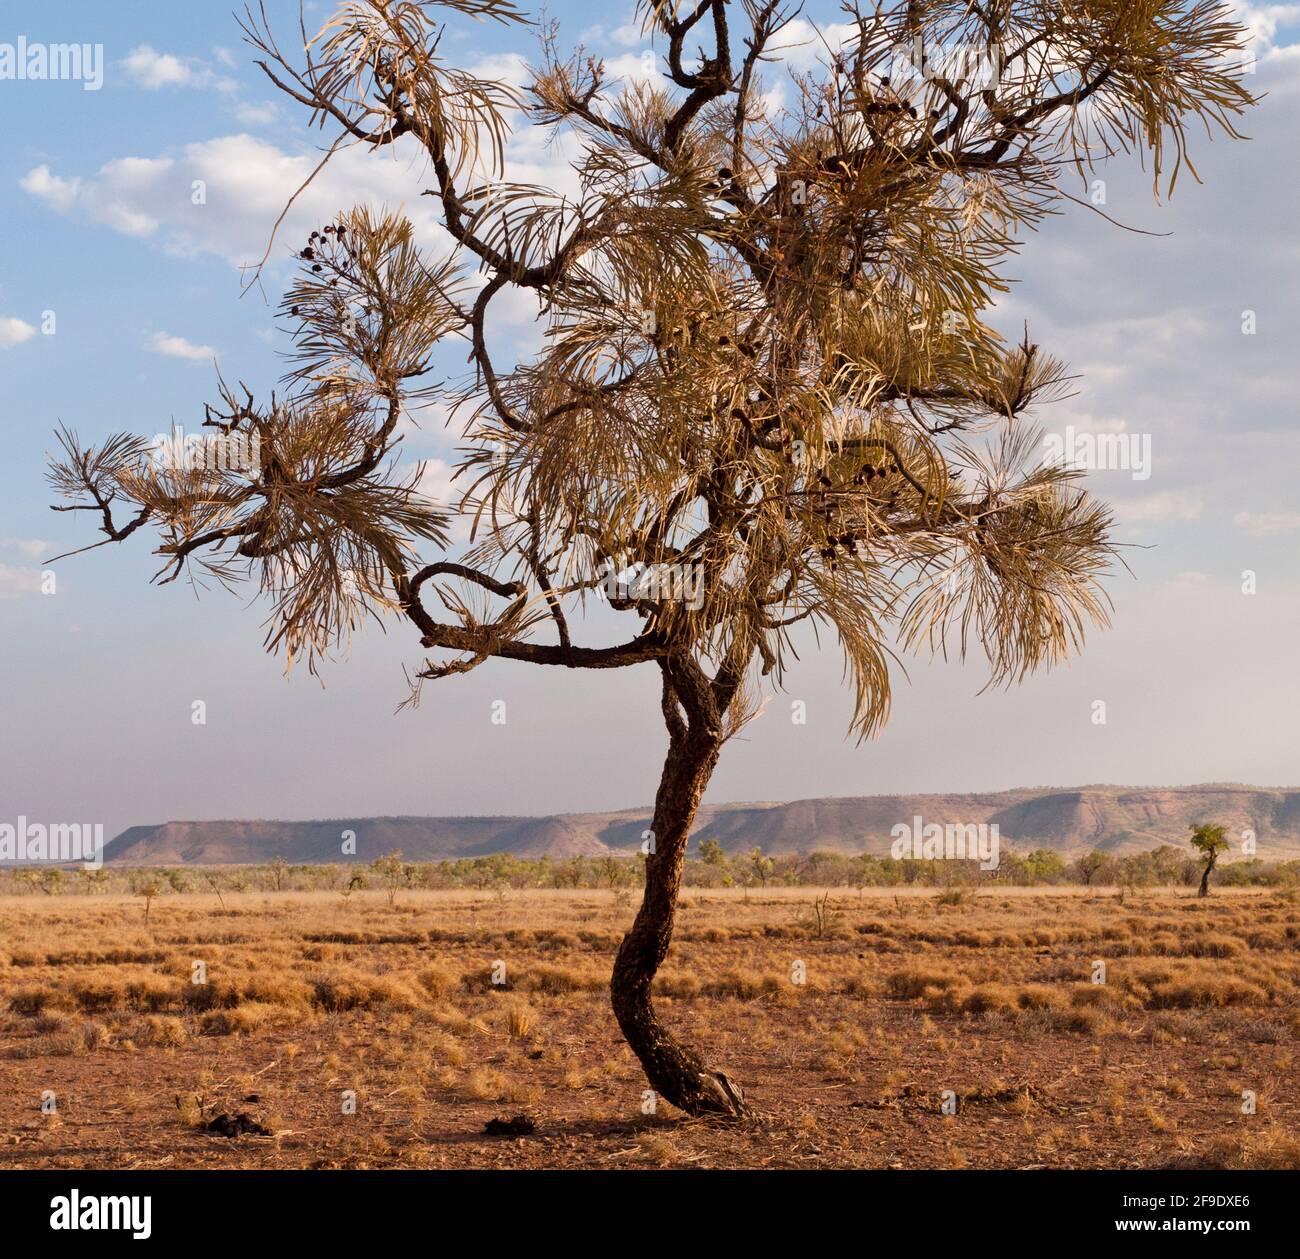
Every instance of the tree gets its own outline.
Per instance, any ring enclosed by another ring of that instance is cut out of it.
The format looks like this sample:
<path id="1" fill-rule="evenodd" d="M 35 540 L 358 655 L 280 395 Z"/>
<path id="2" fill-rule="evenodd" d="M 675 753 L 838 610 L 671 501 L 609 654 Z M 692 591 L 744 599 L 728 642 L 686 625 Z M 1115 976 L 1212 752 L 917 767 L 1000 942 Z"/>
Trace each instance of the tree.
<path id="1" fill-rule="evenodd" d="M 1106 616 L 1111 516 L 1065 466 L 1041 463 L 1030 410 L 1065 387 L 1066 370 L 1028 338 L 1007 344 L 987 319 L 1020 234 L 1074 198 L 1058 181 L 1120 150 L 1149 158 L 1158 191 L 1173 188 L 1193 125 L 1226 131 L 1251 101 L 1236 63 L 1242 33 L 1221 4 L 1147 0 L 922 0 L 846 9 L 852 37 L 811 72 L 791 73 L 779 54 L 798 6 L 777 0 L 644 0 L 640 12 L 662 55 L 663 80 L 618 87 L 596 57 L 560 54 L 555 27 L 544 26 L 538 66 L 521 92 L 448 62 L 441 17 L 523 21 L 509 0 L 350 0 L 298 57 L 283 52 L 263 19 L 248 13 L 243 27 L 271 81 L 333 135 L 324 161 L 349 144 L 423 158 L 427 190 L 453 249 L 426 258 L 405 219 L 361 207 L 333 218 L 296 249 L 303 266 L 282 304 L 293 342 L 284 392 L 265 401 L 222 381 L 204 419 L 216 440 L 260 452 L 253 470 L 149 456 L 143 440 L 123 433 L 92 449 L 65 428 L 50 479 L 115 542 L 157 526 L 163 583 L 195 569 L 225 582 L 252 579 L 271 604 L 267 647 L 316 665 L 370 615 L 408 620 L 428 652 L 413 688 L 502 659 L 564 669 L 657 668 L 668 745 L 656 796 L 642 905 L 612 967 L 613 1012 L 656 1093 L 690 1113 L 746 1114 L 740 1089 L 662 1026 L 649 995 L 670 943 L 690 824 L 724 746 L 760 709 L 760 686 L 781 683 L 803 623 L 838 637 L 852 684 L 858 737 L 880 728 L 889 713 L 893 651 L 982 648 L 999 683 L 1065 659 Z M 465 443 L 456 497 L 435 507 L 395 465 L 402 414 L 435 401 L 451 408 Z M 576 196 L 509 180 L 502 153 L 512 125 L 565 134 L 575 147 Z M 493 351 L 501 293 L 534 297 L 549 336 L 536 357 L 512 364 Z M 580 645 L 572 622 L 595 597 L 637 624 L 616 642 Z M 461 380 L 435 384 L 435 348 L 460 340 L 473 370 Z M 936 67 L 935 52 L 975 48 L 995 73 Z M 454 515 L 476 526 L 465 554 L 445 557 Z M 790 105 L 778 108 L 763 75 L 780 73 Z"/>
<path id="2" fill-rule="evenodd" d="M 613 890 L 622 885 L 629 874 L 629 870 L 623 859 L 613 854 L 607 854 L 600 859 L 600 868 L 601 878 L 609 889 Z"/>
<path id="3" fill-rule="evenodd" d="M 287 860 L 282 856 L 276 856 L 268 867 L 271 875 L 273 888 L 277 893 L 283 891 L 285 878 L 289 868 Z"/>
<path id="4" fill-rule="evenodd" d="M 409 883 L 409 868 L 403 863 L 401 850 L 396 850 L 386 855 L 376 858 L 371 864 L 371 868 L 384 884 L 387 890 L 387 903 L 392 906 L 398 891 Z"/>
<path id="5" fill-rule="evenodd" d="M 775 865 L 773 859 L 764 855 L 760 847 L 754 847 L 749 855 L 752 877 L 764 887 L 772 873 Z"/>
<path id="6" fill-rule="evenodd" d="M 162 893 L 162 884 L 156 876 L 151 877 L 147 876 L 136 885 L 136 893 L 145 900 L 145 923 L 149 922 L 152 901 Z"/>
<path id="7" fill-rule="evenodd" d="M 710 866 L 723 866 L 726 862 L 726 856 L 721 844 L 718 840 L 709 838 L 701 841 L 699 847 L 699 856 L 701 861 Z"/>
<path id="8" fill-rule="evenodd" d="M 1035 849 L 1025 858 L 1026 872 L 1031 883 L 1054 882 L 1060 879 L 1064 872 L 1064 861 L 1058 852 L 1048 849 Z"/>
<path id="9" fill-rule="evenodd" d="M 217 895 L 223 913 L 226 909 L 222 891 L 220 878 L 218 874 L 214 872 L 209 872 L 204 874 L 205 880 Z"/>
<path id="10" fill-rule="evenodd" d="M 93 869 L 87 869 L 83 867 L 81 874 L 92 894 L 105 892 L 109 879 L 108 872 L 101 867 Z"/>
<path id="11" fill-rule="evenodd" d="M 1201 854 L 1203 863 L 1198 893 L 1198 897 L 1207 897 L 1209 893 L 1209 880 L 1220 854 L 1227 851 L 1229 846 L 1224 825 L 1205 823 L 1191 826 L 1192 834 L 1191 843 Z"/>
<path id="12" fill-rule="evenodd" d="M 1106 874 L 1113 871 L 1114 863 L 1111 856 L 1099 849 L 1092 849 L 1080 857 L 1076 863 L 1076 868 L 1085 885 L 1091 887 L 1095 881 L 1104 882 Z"/>
<path id="13" fill-rule="evenodd" d="M 1150 863 L 1154 882 L 1171 887 L 1182 879 L 1187 860 L 1186 854 L 1172 844 L 1161 844 L 1146 855 Z"/>

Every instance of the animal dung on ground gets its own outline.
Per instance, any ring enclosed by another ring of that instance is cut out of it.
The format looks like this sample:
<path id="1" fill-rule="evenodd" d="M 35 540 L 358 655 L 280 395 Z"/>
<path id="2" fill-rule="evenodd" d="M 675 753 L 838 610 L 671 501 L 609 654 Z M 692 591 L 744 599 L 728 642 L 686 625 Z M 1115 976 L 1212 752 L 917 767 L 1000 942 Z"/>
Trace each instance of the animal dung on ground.
<path id="1" fill-rule="evenodd" d="M 223 1113 L 212 1119 L 206 1127 L 206 1131 L 216 1133 L 233 1139 L 243 1134 L 266 1136 L 274 1135 L 270 1129 L 263 1126 L 244 1111 L 233 1116 Z"/>

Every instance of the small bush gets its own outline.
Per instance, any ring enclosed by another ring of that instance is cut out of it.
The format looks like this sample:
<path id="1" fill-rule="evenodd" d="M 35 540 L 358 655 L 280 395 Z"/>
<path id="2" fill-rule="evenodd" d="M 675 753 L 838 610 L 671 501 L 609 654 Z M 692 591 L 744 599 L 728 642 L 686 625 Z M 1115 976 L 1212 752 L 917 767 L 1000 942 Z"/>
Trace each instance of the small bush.
<path id="1" fill-rule="evenodd" d="M 188 1033 L 181 1019 L 173 1017 L 150 1015 L 144 1021 L 143 1028 L 138 1038 L 143 1045 L 158 1047 L 175 1047 L 185 1043 L 189 1038 Z"/>

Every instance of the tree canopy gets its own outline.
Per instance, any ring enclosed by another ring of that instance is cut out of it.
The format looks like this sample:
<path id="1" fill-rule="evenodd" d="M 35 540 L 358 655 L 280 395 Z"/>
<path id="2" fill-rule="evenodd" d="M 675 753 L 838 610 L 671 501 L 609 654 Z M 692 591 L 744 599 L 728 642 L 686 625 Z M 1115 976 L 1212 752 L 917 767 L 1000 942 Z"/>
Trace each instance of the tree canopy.
<path id="1" fill-rule="evenodd" d="M 846 6 L 852 37 L 811 72 L 790 71 L 778 55 L 798 8 L 770 2 L 645 3 L 641 18 L 665 54 L 666 79 L 619 84 L 582 49 L 565 57 L 548 25 L 530 84 L 521 91 L 448 63 L 440 43 L 445 12 L 518 24 L 524 16 L 505 0 L 349 0 L 295 59 L 252 12 L 243 23 L 267 73 L 340 146 L 419 145 L 451 248 L 431 257 L 400 213 L 357 208 L 312 234 L 282 308 L 293 342 L 285 392 L 264 402 L 224 384 L 207 424 L 258 439 L 258 471 L 161 464 L 125 434 L 92 451 L 67 432 L 53 483 L 99 513 L 110 539 L 157 526 L 166 581 L 194 563 L 225 582 L 250 575 L 272 602 L 267 646 L 314 659 L 381 608 L 405 614 L 430 650 L 421 679 L 462 672 L 493 656 L 598 669 L 669 656 L 710 666 L 722 720 L 753 662 L 779 680 L 789 658 L 791 626 L 806 620 L 835 632 L 854 682 L 858 730 L 877 729 L 889 710 L 891 638 L 908 647 L 979 643 L 1000 682 L 1060 659 L 1107 610 L 1099 580 L 1111 558 L 1110 515 L 1063 467 L 1043 464 L 1028 409 L 1062 391 L 1066 370 L 1024 335 L 1008 342 L 987 321 L 1018 236 L 1070 197 L 1062 179 L 1117 151 L 1142 150 L 1158 187 L 1174 187 L 1193 123 L 1228 131 L 1250 98 L 1231 59 L 1239 33 L 1220 4 L 1093 0 L 1063 6 L 1030 0 Z M 457 495 L 434 506 L 393 469 L 403 411 L 439 399 L 454 408 L 465 438 Z M 641 625 L 614 646 L 578 646 L 569 619 L 617 564 L 699 572 L 698 600 L 614 597 Z M 503 157 L 510 128 L 526 124 L 577 140 L 578 197 L 509 180 Z M 525 363 L 499 363 L 491 350 L 494 303 L 507 288 L 535 294 L 547 332 L 544 351 Z M 475 544 L 459 562 L 420 562 L 421 551 L 443 549 L 453 513 L 474 520 Z M 472 372 L 459 382 L 431 379 L 434 347 L 456 338 L 467 344 Z M 954 47 L 985 57 L 945 74 Z M 792 97 L 779 108 L 767 88 L 773 71 Z"/>

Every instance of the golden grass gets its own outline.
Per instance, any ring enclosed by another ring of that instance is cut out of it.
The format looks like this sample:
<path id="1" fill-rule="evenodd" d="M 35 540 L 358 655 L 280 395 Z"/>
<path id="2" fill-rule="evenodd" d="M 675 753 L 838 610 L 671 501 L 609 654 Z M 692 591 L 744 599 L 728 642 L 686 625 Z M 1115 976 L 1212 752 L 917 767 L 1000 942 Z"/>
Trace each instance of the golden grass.
<path id="1" fill-rule="evenodd" d="M 666 1019 L 787 1118 L 789 1140 L 817 1142 L 808 1158 L 868 1165 L 882 1141 L 835 1136 L 847 1118 L 879 1116 L 880 1133 L 895 1132 L 898 1108 L 944 1120 L 934 1131 L 899 1130 L 924 1145 L 924 1166 L 986 1166 L 991 1158 L 1083 1166 L 1122 1162 L 1146 1142 L 1152 1166 L 1197 1156 L 1223 1166 L 1300 1166 L 1294 1139 L 1294 1040 L 1300 1028 L 1300 903 L 1276 893 L 1218 895 L 1203 903 L 1183 896 L 1001 891 L 966 897 L 831 895 L 824 909 L 839 916 L 833 933 L 807 925 L 806 888 L 734 893 L 693 890 L 655 991 Z M 9 1059 L 16 1099 L 28 1079 L 60 1078 L 92 1059 L 107 1064 L 133 1107 L 170 1106 L 137 1136 L 159 1142 L 178 1119 L 172 1096 L 204 1096 L 208 1076 L 239 1099 L 259 1092 L 262 1069 L 298 1091 L 304 1162 L 381 1166 L 469 1156 L 458 1146 L 427 1145 L 421 1135 L 441 1124 L 480 1126 L 501 1108 L 568 1107 L 570 1116 L 639 1117 L 646 1083 L 612 1022 L 606 990 L 614 953 L 636 906 L 604 892 L 476 893 L 408 892 L 392 907 L 380 893 L 225 893 L 226 907 L 201 894 L 159 898 L 146 929 L 135 900 L 65 896 L 0 899 L 0 1067 Z M 658 1131 L 610 1139 L 609 1165 L 696 1165 L 703 1138 Z M 967 1116 L 1000 1110 L 1007 1121 L 992 1145 L 964 1120 L 939 1116 L 938 1093 L 951 1086 Z M 346 1127 L 337 1098 L 354 1089 L 368 1118 Z M 1242 1088 L 1259 1093 L 1259 1113 L 1248 1121 L 1238 1114 Z M 93 1091 L 88 1108 L 126 1104 Z M 1233 1145 L 1222 1134 L 1235 1122 L 1243 1129 Z M 76 1121 L 61 1112 L 63 1141 Z"/>

